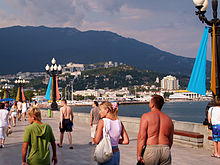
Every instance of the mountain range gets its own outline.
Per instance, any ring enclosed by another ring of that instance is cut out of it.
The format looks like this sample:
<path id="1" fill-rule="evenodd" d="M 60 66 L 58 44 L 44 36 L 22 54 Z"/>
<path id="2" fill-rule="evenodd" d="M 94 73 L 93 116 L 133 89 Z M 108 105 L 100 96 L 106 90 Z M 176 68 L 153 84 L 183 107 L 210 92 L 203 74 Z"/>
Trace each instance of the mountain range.
<path id="1" fill-rule="evenodd" d="M 149 70 L 166 73 L 181 74 L 190 75 L 193 65 L 195 59 L 179 56 L 173 54 L 159 49 L 151 45 L 136 40 L 131 38 L 126 38 L 115 33 L 107 31 L 80 31 L 74 28 L 54 28 L 42 26 L 35 27 L 31 26 L 11 26 L 13 27 L 0 28 L 0 48 L 1 64 L 0 66 L 1 74 L 5 74 L 21 72 L 25 72 L 44 71 L 46 64 L 50 64 L 53 57 L 57 60 L 57 64 L 65 64 L 69 62 L 88 64 L 107 61 L 120 62 L 140 68 L 140 69 Z M 210 74 L 210 61 L 207 61 L 207 73 Z"/>

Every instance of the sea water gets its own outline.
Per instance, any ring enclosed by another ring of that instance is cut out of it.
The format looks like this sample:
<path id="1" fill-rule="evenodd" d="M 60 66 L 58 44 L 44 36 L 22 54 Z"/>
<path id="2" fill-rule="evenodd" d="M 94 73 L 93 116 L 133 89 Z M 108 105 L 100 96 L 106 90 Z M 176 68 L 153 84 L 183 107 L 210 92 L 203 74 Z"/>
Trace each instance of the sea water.
<path id="1" fill-rule="evenodd" d="M 166 102 L 161 111 L 168 115 L 171 119 L 179 121 L 185 121 L 192 122 L 201 123 L 204 121 L 205 117 L 205 110 L 208 103 L 208 101 L 201 101 L 197 102 Z M 134 104 L 132 105 L 120 105 L 118 115 L 121 116 L 132 117 L 136 117 L 140 118 L 143 114 L 150 111 L 149 106 L 148 104 Z M 74 106 L 73 108 L 72 106 L 73 112 L 78 112 L 89 113 L 91 109 L 91 106 Z"/>

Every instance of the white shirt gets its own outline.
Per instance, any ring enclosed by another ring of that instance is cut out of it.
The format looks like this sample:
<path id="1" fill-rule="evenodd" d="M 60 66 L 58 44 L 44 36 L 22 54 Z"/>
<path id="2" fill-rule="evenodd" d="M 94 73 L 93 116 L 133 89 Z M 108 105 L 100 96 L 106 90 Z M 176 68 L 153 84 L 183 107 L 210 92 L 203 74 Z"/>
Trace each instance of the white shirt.
<path id="1" fill-rule="evenodd" d="M 18 110 L 22 110 L 22 104 L 20 101 L 18 102 L 17 103 Z"/>
<path id="2" fill-rule="evenodd" d="M 116 119 L 118 120 L 111 120 L 107 118 L 103 118 L 104 124 L 104 128 L 103 128 L 104 130 L 106 126 L 106 130 L 108 131 L 110 138 L 112 147 L 113 146 L 117 146 L 118 144 L 122 129 L 122 126 L 120 120 Z M 104 131 L 103 132 L 104 134 Z"/>
<path id="3" fill-rule="evenodd" d="M 215 125 L 220 124 L 220 107 L 210 107 L 208 113 L 209 111 L 210 118 L 211 116 L 211 121 L 212 125 Z"/>
<path id="4" fill-rule="evenodd" d="M 8 110 L 4 109 L 0 109 L 0 127 L 4 127 L 8 126 Z"/>
<path id="5" fill-rule="evenodd" d="M 24 101 L 24 103 L 22 103 L 22 111 L 25 111 L 26 113 L 27 109 L 27 105 Z"/>

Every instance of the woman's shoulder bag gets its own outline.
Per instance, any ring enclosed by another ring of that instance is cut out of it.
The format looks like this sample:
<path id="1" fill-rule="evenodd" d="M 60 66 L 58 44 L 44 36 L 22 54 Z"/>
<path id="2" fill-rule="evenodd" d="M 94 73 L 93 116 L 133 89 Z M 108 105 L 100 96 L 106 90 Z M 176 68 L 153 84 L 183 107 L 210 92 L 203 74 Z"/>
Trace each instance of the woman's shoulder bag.
<path id="1" fill-rule="evenodd" d="M 102 163 L 106 162 L 111 159 L 111 158 L 113 154 L 112 147 L 109 134 L 109 129 L 107 129 L 107 126 L 109 121 L 104 119 L 103 118 L 104 123 L 103 132 L 103 138 L 100 142 L 96 147 L 95 149 L 94 156 L 95 161 L 99 162 L 97 163 Z"/>

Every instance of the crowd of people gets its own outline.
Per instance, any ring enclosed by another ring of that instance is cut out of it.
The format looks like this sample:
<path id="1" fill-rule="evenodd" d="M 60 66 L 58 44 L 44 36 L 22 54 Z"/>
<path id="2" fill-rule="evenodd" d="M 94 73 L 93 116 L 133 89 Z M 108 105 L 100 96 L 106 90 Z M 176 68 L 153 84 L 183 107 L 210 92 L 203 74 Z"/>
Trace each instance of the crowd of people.
<path id="1" fill-rule="evenodd" d="M 18 113 L 23 113 L 23 121 L 26 121 L 26 111 L 27 113 L 28 121 L 31 125 L 26 126 L 23 139 L 22 156 L 22 165 L 46 165 L 50 164 L 50 154 L 49 145 L 51 144 L 53 153 L 52 156 L 52 163 L 57 164 L 58 160 L 56 152 L 56 147 L 54 135 L 51 126 L 42 122 L 40 108 L 36 106 L 31 106 L 27 112 L 28 106 L 25 101 L 24 103 L 14 102 L 10 109 L 9 103 L 0 103 L 0 141 L 1 143 L 0 147 L 3 148 L 5 141 L 5 133 L 7 128 L 11 128 L 11 118 L 14 128 L 16 125 L 16 118 L 18 115 L 18 120 L 22 120 Z M 141 115 L 139 131 L 137 138 L 137 165 L 152 165 L 167 165 L 171 164 L 171 149 L 173 142 L 174 126 L 172 120 L 165 114 L 161 111 L 164 101 L 163 97 L 157 95 L 153 95 L 149 103 L 151 111 Z M 123 124 L 118 117 L 118 104 L 105 101 L 100 104 L 96 101 L 94 101 L 90 114 L 91 140 L 90 145 L 98 145 L 102 140 L 106 132 L 109 136 L 113 155 L 105 162 L 98 162 L 98 165 L 120 165 L 120 151 L 118 145 L 121 144 L 129 144 L 129 137 Z M 64 132 L 67 132 L 69 143 L 69 149 L 73 149 L 72 142 L 72 135 L 71 135 L 73 124 L 74 115 L 70 106 L 68 106 L 66 100 L 61 100 L 60 117 L 59 125 L 60 133 L 60 140 L 57 144 L 58 148 L 63 148 L 63 142 Z M 208 119 L 213 127 L 212 131 L 214 144 L 214 152 L 212 156 L 219 158 L 220 154 L 220 100 L 216 100 L 216 106 L 209 109 L 208 114 Z M 29 150 L 27 155 L 28 148 Z"/>
<path id="2" fill-rule="evenodd" d="M 12 132 L 11 128 L 12 126 L 14 127 L 16 126 L 17 118 L 18 116 L 18 122 L 19 120 L 20 122 L 22 117 L 24 122 L 26 119 L 26 113 L 29 106 L 29 105 L 25 100 L 24 102 L 18 101 L 19 102 L 15 101 L 13 103 L 5 102 L 0 103 L 0 137 L 1 143 L 0 148 L 4 148 L 4 144 L 6 136 Z"/>

